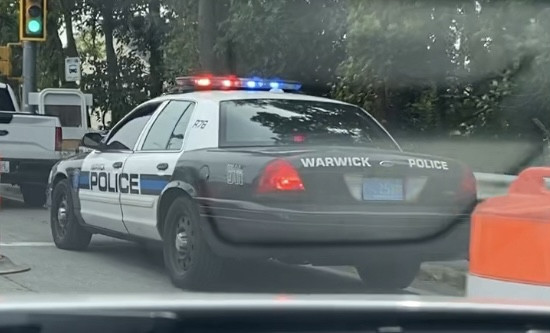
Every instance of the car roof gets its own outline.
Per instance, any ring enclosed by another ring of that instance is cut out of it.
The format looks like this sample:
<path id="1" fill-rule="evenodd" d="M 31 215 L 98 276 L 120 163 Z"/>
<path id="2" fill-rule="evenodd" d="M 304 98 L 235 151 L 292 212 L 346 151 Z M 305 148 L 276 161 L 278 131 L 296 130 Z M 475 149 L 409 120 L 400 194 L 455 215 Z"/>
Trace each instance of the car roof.
<path id="1" fill-rule="evenodd" d="M 297 100 L 301 100 L 325 102 L 344 104 L 349 104 L 337 100 L 309 95 L 283 92 L 255 91 L 246 91 L 240 90 L 224 91 L 215 90 L 211 91 L 200 91 L 178 94 L 165 95 L 154 99 L 156 101 L 160 101 L 178 99 L 186 100 L 190 99 L 195 101 L 206 100 L 217 102 L 232 100 L 257 99 L 276 99 Z"/>

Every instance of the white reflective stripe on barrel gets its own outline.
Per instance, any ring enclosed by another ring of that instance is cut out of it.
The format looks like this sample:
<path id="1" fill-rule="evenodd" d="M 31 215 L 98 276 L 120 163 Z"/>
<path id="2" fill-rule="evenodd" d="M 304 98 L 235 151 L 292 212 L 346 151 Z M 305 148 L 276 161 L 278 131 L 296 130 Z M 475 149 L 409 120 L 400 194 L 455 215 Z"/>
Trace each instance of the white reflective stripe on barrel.
<path id="1" fill-rule="evenodd" d="M 477 275 L 468 274 L 467 281 L 467 297 L 484 298 L 493 298 L 513 300 L 537 300 L 550 301 L 550 286 L 530 284 L 521 283 L 498 280 L 476 276 Z"/>

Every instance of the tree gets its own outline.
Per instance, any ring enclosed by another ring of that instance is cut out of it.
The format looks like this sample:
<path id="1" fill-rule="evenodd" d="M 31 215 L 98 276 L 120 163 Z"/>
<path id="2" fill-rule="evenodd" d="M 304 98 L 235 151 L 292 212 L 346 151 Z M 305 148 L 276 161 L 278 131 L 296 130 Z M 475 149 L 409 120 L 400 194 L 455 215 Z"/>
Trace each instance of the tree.
<path id="1" fill-rule="evenodd" d="M 254 75 L 292 79 L 304 82 L 306 90 L 312 90 L 317 93 L 326 93 L 328 85 L 334 78 L 334 70 L 344 57 L 343 39 L 346 29 L 346 10 L 345 1 L 329 0 L 308 1 L 304 0 L 261 1 L 247 1 L 231 0 L 228 17 L 221 25 L 220 30 L 226 33 L 218 45 L 231 44 L 236 73 L 243 76 Z"/>
<path id="2" fill-rule="evenodd" d="M 11 42 L 18 42 L 18 0 L 4 0 L 0 2 L 0 45 L 4 45 Z"/>
<path id="3" fill-rule="evenodd" d="M 524 135 L 527 131 L 529 119 L 524 118 L 522 127 L 510 120 L 510 108 L 515 109 L 517 84 L 532 65 L 540 50 L 534 50 L 533 46 L 548 43 L 528 31 L 532 30 L 528 23 L 542 8 L 527 1 L 522 2 L 523 7 L 516 1 L 504 1 L 496 3 L 489 1 L 464 1 L 454 3 L 426 1 L 387 2 L 383 1 L 351 1 L 348 19 L 348 32 L 346 40 L 347 59 L 339 67 L 340 79 L 334 90 L 335 97 L 363 106 L 394 131 L 432 133 L 442 135 L 457 132 L 467 135 Z"/>

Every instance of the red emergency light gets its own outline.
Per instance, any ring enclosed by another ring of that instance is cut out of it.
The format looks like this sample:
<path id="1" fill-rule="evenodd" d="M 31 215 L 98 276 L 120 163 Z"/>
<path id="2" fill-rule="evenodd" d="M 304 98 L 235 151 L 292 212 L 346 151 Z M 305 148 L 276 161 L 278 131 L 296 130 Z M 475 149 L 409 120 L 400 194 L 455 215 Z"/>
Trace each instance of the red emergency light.
<path id="1" fill-rule="evenodd" d="M 284 81 L 276 79 L 250 78 L 241 78 L 234 76 L 223 76 L 201 75 L 197 76 L 176 77 L 177 88 L 190 91 L 197 90 L 269 90 L 274 89 L 288 91 L 296 91 L 301 88 L 301 84 L 293 81 Z"/>

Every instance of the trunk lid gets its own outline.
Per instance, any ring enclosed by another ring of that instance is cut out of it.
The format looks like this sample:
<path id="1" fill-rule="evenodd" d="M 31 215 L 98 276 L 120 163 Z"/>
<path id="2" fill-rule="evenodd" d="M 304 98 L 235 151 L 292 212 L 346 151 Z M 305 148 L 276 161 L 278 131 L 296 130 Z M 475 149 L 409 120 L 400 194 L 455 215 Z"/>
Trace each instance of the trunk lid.
<path id="1" fill-rule="evenodd" d="M 385 206 L 415 206 L 455 205 L 463 193 L 463 183 L 471 172 L 466 166 L 452 159 L 393 151 L 366 148 L 325 146 L 301 149 L 297 147 L 257 148 L 250 151 L 256 154 L 268 155 L 274 159 L 283 159 L 290 162 L 297 169 L 305 188 L 302 198 L 308 203 L 323 204 Z"/>

